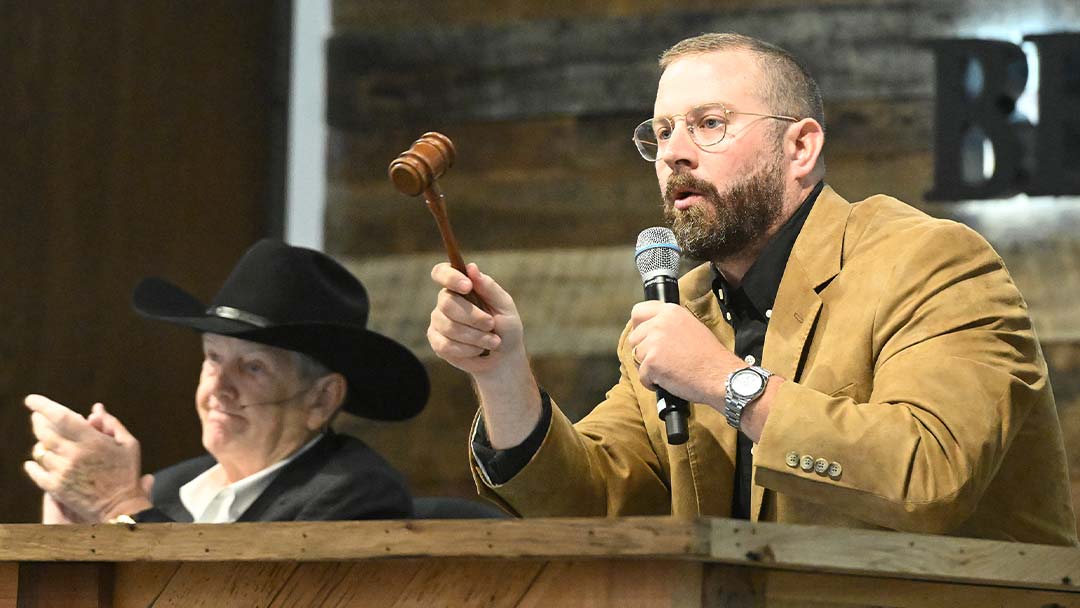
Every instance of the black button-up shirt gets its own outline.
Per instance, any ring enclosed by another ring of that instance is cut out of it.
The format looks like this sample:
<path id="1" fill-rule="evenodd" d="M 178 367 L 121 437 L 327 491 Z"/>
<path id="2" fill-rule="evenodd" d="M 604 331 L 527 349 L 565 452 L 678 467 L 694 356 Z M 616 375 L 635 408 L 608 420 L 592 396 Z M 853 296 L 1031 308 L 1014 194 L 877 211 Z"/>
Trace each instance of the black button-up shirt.
<path id="1" fill-rule="evenodd" d="M 745 360 L 748 365 L 761 365 L 766 332 L 780 283 L 792 248 L 823 186 L 820 181 L 797 210 L 772 238 L 744 276 L 739 288 L 732 288 L 715 267 L 712 287 L 724 317 L 733 328 L 735 336 L 735 354 Z M 752 464 L 752 441 L 740 431 L 738 438 L 732 506 L 732 518 L 750 519 Z"/>
<path id="2" fill-rule="evenodd" d="M 773 237 L 747 272 L 738 288 L 732 289 L 715 267 L 712 287 L 724 317 L 733 328 L 735 335 L 735 354 L 749 362 L 753 356 L 753 365 L 760 365 L 766 332 L 777 292 L 792 248 L 824 184 L 820 181 L 793 215 Z M 541 390 L 542 414 L 537 426 L 520 445 L 503 450 L 496 450 L 488 443 L 482 416 L 472 441 L 473 453 L 492 484 L 505 483 L 525 467 L 540 447 L 550 425 L 551 407 L 548 395 Z M 748 519 L 750 510 L 750 489 L 752 474 L 752 443 L 741 431 L 738 435 L 735 482 L 733 492 L 732 517 Z"/>

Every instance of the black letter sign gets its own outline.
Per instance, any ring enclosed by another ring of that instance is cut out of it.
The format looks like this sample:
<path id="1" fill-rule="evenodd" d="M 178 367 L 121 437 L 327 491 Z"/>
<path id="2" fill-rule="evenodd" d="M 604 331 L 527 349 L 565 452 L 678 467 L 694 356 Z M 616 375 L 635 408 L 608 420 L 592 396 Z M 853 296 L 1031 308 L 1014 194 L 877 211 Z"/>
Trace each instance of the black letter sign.
<path id="1" fill-rule="evenodd" d="M 1036 45 L 1039 59 L 1039 116 L 1035 142 L 1035 174 L 1028 190 L 1029 194 L 1050 195 L 1080 194 L 1080 34 L 1051 34 L 1024 37 Z"/>
<path id="2" fill-rule="evenodd" d="M 936 55 L 935 169 L 934 188 L 926 195 L 929 200 L 983 199 L 1008 196 L 1025 189 L 1026 181 L 1022 168 L 1023 152 L 1021 134 L 1030 128 L 1025 121 L 1011 121 L 1017 99 L 1023 91 L 1027 78 L 1026 58 L 1021 48 L 1011 43 L 985 40 L 940 40 L 929 43 Z M 963 170 L 965 159 L 965 136 L 975 129 L 981 130 L 992 147 L 995 162 L 992 174 L 985 179 L 967 179 Z M 981 74 L 981 78 L 968 78 L 972 70 Z"/>

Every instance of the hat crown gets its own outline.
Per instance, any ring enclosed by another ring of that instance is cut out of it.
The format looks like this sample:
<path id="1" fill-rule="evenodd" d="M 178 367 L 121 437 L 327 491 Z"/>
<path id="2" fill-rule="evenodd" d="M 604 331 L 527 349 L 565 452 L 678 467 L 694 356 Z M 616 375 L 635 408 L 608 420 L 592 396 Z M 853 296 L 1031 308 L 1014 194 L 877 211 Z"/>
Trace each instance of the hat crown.
<path id="1" fill-rule="evenodd" d="M 239 261 L 212 302 L 212 307 L 225 306 L 266 319 L 274 325 L 303 323 L 319 323 L 366 327 L 369 311 L 369 303 L 366 291 L 358 279 L 332 258 L 318 251 L 289 245 L 270 239 L 264 239 L 252 246 Z"/>
<path id="2" fill-rule="evenodd" d="M 430 386 L 424 366 L 405 346 L 366 328 L 369 310 L 368 296 L 360 280 L 326 254 L 314 250 L 291 246 L 266 238 L 250 248 L 238 262 L 208 308 L 202 301 L 169 281 L 154 277 L 141 280 L 131 296 L 134 309 L 142 316 L 194 329 L 200 332 L 225 335 L 305 354 L 345 377 L 349 387 L 343 408 L 351 413 L 379 420 L 403 420 L 416 414 L 425 406 Z"/>

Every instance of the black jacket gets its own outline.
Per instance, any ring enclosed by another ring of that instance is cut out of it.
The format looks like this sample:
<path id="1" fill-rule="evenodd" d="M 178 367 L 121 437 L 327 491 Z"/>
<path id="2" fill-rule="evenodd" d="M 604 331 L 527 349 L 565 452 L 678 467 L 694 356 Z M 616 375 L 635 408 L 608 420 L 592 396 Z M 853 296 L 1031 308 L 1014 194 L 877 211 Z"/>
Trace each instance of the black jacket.
<path id="1" fill-rule="evenodd" d="M 350 436 L 328 433 L 312 447 L 280 470 L 272 482 L 237 521 L 306 521 L 410 518 L 413 512 L 412 501 L 402 475 L 394 469 L 377 453 L 361 441 Z M 154 507 L 136 514 L 133 518 L 140 523 L 163 522 L 193 522 L 193 516 L 184 508 L 179 495 L 179 488 L 216 464 L 216 460 L 208 454 L 166 468 L 156 473 L 151 499 Z"/>

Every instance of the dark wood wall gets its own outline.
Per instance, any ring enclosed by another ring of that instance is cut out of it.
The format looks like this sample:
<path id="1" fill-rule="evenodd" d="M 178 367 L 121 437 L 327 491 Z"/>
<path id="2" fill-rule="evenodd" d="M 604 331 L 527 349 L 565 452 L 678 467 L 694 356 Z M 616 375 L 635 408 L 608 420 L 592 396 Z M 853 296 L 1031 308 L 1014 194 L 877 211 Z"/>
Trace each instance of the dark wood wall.
<path id="1" fill-rule="evenodd" d="M 130 291 L 140 277 L 156 274 L 171 278 L 204 298 L 211 297 L 240 253 L 267 229 L 264 217 L 280 200 L 280 167 L 271 142 L 280 131 L 285 101 L 279 51 L 284 34 L 278 2 L 28 2 L 0 1 L 0 252 L 3 293 L 0 315 L 0 426 L 6 446 L 0 453 L 0 521 L 32 521 L 38 517 L 39 495 L 21 470 L 33 440 L 22 398 L 29 392 L 41 392 L 85 413 L 94 401 L 103 401 L 142 440 L 147 471 L 200 452 L 193 396 L 201 357 L 195 334 L 138 319 L 129 306 Z"/>
<path id="2" fill-rule="evenodd" d="M 639 230 L 662 222 L 656 178 L 629 141 L 633 126 L 651 114 L 659 52 L 685 37 L 708 31 L 738 31 L 782 45 L 804 60 L 822 85 L 826 101 L 828 182 L 851 201 L 884 191 L 936 215 L 957 218 L 981 230 L 1001 252 L 1029 302 L 1049 360 L 1075 474 L 1080 477 L 1080 397 L 1074 378 L 1080 366 L 1080 314 L 1073 303 L 1080 290 L 1080 246 L 1073 232 L 1080 221 L 1078 198 L 1020 207 L 1000 202 L 972 206 L 929 203 L 923 196 L 932 187 L 934 62 L 925 42 L 929 38 L 1010 37 L 1058 31 L 1080 31 L 1080 6 L 1064 0 L 958 2 L 823 0 L 692 1 L 618 0 L 595 2 L 475 2 L 434 4 L 417 0 L 390 2 L 334 1 L 334 36 L 328 45 L 330 150 L 327 250 L 348 259 L 374 295 L 373 323 L 427 357 L 435 388 L 427 412 L 405 425 L 357 425 L 358 431 L 409 473 L 419 492 L 471 492 L 464 437 L 476 405 L 464 376 L 431 356 L 423 334 L 434 295 L 427 273 L 442 247 L 423 202 L 398 195 L 386 179 L 386 164 L 426 130 L 441 130 L 457 143 L 458 162 L 441 181 L 466 258 L 480 261 L 517 296 L 539 380 L 575 417 L 588 411 L 618 377 L 613 346 L 641 287 L 629 251 Z"/>

